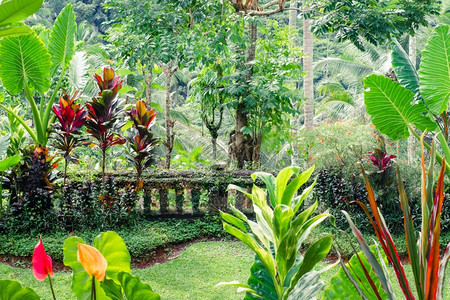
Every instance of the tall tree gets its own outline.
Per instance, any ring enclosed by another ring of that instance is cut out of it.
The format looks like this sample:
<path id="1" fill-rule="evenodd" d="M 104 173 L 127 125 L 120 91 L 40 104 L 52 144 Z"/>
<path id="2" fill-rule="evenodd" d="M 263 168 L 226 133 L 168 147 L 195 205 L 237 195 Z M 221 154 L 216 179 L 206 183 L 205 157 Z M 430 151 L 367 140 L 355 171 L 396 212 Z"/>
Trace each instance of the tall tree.
<path id="1" fill-rule="evenodd" d="M 311 129 L 314 125 L 314 93 L 313 78 L 314 80 L 313 71 L 313 36 L 311 30 L 311 24 L 312 20 L 305 16 L 303 19 L 303 44 L 304 50 L 303 69 L 306 73 L 306 76 L 304 78 L 304 96 L 306 100 L 304 106 L 305 123 L 304 124 L 306 129 Z M 304 5 L 303 10 L 309 9 Z"/>
<path id="2" fill-rule="evenodd" d="M 232 153 L 237 163 L 237 168 L 243 168 L 245 160 L 248 160 L 252 163 L 258 163 L 261 145 L 262 140 L 260 136 L 254 136 L 252 139 L 250 135 L 245 135 L 243 131 L 248 127 L 248 108 L 246 102 L 246 98 L 250 92 L 248 88 L 240 98 L 236 108 L 236 116 L 235 114 L 236 124 L 235 135 L 233 140 Z M 275 14 L 286 10 L 285 4 L 290 1 L 282 0 L 274 0 L 260 5 L 256 0 L 229 0 L 237 15 L 260 16 L 266 16 Z M 253 75 L 253 63 L 255 56 L 257 33 L 258 28 L 256 19 L 250 18 L 248 25 L 248 44 L 245 63 L 236 67 L 245 68 L 245 83 L 249 82 Z M 250 152 L 252 157 L 248 157 Z"/>

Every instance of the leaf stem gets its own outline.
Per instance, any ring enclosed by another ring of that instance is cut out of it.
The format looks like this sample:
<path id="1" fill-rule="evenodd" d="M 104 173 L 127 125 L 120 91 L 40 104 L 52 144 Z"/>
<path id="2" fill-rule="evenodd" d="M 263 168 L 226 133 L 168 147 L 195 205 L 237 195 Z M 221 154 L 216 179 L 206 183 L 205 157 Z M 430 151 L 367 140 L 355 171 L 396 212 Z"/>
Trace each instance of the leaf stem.
<path id="1" fill-rule="evenodd" d="M 95 283 L 95 276 L 92 276 L 92 280 L 91 295 L 91 300 L 96 300 L 96 296 Z"/>
<path id="2" fill-rule="evenodd" d="M 52 294 L 54 300 L 56 300 L 56 299 L 53 287 L 51 276 L 49 274 L 48 278 L 49 278 L 50 287 Z"/>

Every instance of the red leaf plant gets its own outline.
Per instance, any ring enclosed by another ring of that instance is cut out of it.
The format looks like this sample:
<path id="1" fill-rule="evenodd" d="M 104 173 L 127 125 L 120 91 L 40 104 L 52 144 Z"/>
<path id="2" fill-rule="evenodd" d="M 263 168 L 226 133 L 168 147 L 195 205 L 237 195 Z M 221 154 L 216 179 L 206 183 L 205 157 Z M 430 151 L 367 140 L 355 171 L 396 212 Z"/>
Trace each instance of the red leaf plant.
<path id="1" fill-rule="evenodd" d="M 72 151 L 86 140 L 81 137 L 81 132 L 80 130 L 86 122 L 87 113 L 83 107 L 76 103 L 78 92 L 77 90 L 71 98 L 63 89 L 63 96 L 59 98 L 59 103 L 53 106 L 52 109 L 59 122 L 54 124 L 53 137 L 55 141 L 53 145 L 56 148 L 62 151 L 65 160 L 64 181 L 64 186 L 66 181 L 67 168 L 69 161 L 78 164 L 78 156 Z"/>
<path id="2" fill-rule="evenodd" d="M 137 100 L 136 106 L 127 111 L 127 114 L 133 123 L 133 125 L 126 138 L 131 148 L 133 154 L 129 155 L 129 159 L 135 166 L 137 173 L 137 179 L 136 190 L 141 189 L 143 184 L 141 177 L 143 170 L 149 167 L 154 160 L 152 158 L 152 152 L 155 147 L 160 141 L 156 138 L 154 138 L 151 128 L 155 123 L 156 114 L 155 109 L 147 110 L 145 105 L 141 100 Z"/>
<path id="3" fill-rule="evenodd" d="M 114 69 L 106 66 L 103 70 L 103 77 L 97 74 L 93 76 L 100 90 L 98 96 L 92 98 L 92 101 L 86 104 L 88 111 L 88 118 L 86 122 L 86 130 L 88 134 L 97 140 L 97 146 L 102 150 L 102 178 L 105 179 L 105 174 L 106 152 L 112 146 L 125 143 L 125 139 L 121 135 L 117 133 L 125 123 L 119 120 L 123 110 L 123 101 L 118 98 L 117 93 L 122 87 L 122 81 L 119 81 L 119 77 L 115 77 Z"/>

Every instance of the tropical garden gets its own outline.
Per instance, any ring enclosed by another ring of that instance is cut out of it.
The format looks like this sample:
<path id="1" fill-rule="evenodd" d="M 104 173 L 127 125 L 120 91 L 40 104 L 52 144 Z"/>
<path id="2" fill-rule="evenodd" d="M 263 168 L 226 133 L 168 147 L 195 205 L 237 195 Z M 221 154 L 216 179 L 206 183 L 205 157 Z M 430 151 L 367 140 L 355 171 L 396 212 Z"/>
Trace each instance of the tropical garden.
<path id="1" fill-rule="evenodd" d="M 450 160 L 448 104 L 450 100 L 450 1 L 410 0 L 323 0 L 319 1 L 259 0 L 0 0 L 0 300 L 32 299 L 450 299 L 450 201 Z"/>

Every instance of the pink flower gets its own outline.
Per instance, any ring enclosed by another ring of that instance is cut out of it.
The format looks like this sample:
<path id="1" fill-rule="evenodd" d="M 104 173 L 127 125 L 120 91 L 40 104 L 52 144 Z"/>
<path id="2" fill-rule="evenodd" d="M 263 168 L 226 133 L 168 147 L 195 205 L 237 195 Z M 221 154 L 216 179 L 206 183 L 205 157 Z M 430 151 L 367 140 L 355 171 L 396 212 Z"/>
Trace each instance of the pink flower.
<path id="1" fill-rule="evenodd" d="M 39 242 L 36 246 L 33 254 L 32 261 L 32 269 L 34 277 L 39 281 L 44 281 L 48 274 L 52 277 L 54 276 L 52 268 L 52 260 L 50 256 L 46 254 L 42 241 L 41 237 Z"/>

